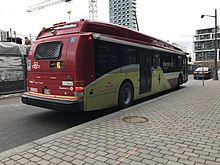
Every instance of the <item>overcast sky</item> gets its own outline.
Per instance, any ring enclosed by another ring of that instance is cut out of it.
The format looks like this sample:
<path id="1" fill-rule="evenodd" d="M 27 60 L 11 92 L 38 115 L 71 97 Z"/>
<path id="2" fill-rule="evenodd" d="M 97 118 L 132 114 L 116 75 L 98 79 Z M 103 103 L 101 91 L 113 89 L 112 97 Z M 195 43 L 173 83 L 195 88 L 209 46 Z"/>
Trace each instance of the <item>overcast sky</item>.
<path id="1" fill-rule="evenodd" d="M 201 14 L 210 15 L 214 15 L 215 9 L 218 9 L 218 26 L 220 23 L 220 0 L 136 0 L 137 4 L 137 15 L 140 32 L 165 40 L 169 40 L 171 42 L 175 42 L 186 47 L 191 53 L 193 36 L 196 29 L 214 27 L 214 18 L 210 17 L 205 17 L 201 19 Z M 27 35 L 32 34 L 32 36 L 36 36 L 43 27 L 49 27 L 55 23 L 66 21 L 67 22 L 70 20 L 67 11 L 71 11 L 70 21 L 75 21 L 81 18 L 87 19 L 89 17 L 88 6 L 88 0 L 74 0 L 70 3 L 63 3 L 30 13 L 26 12 L 29 6 L 46 0 L 0 0 L 0 30 L 9 30 L 10 28 L 18 34 Z M 109 20 L 108 4 L 109 0 L 98 0 L 98 20 L 108 22 Z"/>

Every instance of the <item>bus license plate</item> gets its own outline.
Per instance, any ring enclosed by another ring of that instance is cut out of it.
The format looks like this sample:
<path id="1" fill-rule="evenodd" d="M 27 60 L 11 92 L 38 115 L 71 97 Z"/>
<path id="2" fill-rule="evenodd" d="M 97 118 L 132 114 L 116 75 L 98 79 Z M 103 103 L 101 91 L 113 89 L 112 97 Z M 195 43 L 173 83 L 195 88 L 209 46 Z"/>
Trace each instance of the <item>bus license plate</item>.
<path id="1" fill-rule="evenodd" d="M 34 92 L 38 92 L 38 89 L 36 88 L 30 87 L 30 91 Z"/>
<path id="2" fill-rule="evenodd" d="M 50 94 L 50 89 L 44 89 L 44 94 Z"/>

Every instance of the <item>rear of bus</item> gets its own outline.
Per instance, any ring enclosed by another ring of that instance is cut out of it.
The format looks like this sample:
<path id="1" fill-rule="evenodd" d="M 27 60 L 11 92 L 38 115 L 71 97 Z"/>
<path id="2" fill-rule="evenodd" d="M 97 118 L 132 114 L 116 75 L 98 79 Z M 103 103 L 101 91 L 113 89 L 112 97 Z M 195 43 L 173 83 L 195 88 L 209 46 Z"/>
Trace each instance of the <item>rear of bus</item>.
<path id="1" fill-rule="evenodd" d="M 85 33 L 79 33 L 79 23 L 74 23 L 70 24 L 60 23 L 50 28 L 44 29 L 41 31 L 31 48 L 28 59 L 27 66 L 28 71 L 27 84 L 27 92 L 24 93 L 21 98 L 23 103 L 40 107 L 58 110 L 67 110 L 80 111 L 84 109 L 83 96 L 84 87 L 94 80 L 93 59 L 93 55 L 88 53 L 93 52 L 92 44 L 90 43 L 92 35 Z"/>

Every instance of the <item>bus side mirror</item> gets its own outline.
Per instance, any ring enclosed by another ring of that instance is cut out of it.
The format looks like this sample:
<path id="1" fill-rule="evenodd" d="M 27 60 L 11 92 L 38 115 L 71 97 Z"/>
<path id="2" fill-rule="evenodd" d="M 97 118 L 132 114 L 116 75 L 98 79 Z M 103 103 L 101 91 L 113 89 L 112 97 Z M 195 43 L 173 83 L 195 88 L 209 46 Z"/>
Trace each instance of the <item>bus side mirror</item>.
<path id="1" fill-rule="evenodd" d="M 191 62 L 192 58 L 193 57 L 188 57 L 188 61 Z"/>

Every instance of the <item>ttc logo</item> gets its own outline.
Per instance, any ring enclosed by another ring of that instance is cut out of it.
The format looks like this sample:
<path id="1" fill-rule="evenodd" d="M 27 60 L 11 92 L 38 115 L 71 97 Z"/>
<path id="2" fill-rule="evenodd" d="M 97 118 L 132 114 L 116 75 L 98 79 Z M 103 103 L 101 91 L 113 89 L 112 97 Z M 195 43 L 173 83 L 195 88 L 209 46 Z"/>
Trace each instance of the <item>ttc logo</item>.
<path id="1" fill-rule="evenodd" d="M 34 62 L 32 66 L 33 69 L 39 69 L 40 67 L 41 66 L 37 63 L 39 62 Z"/>

